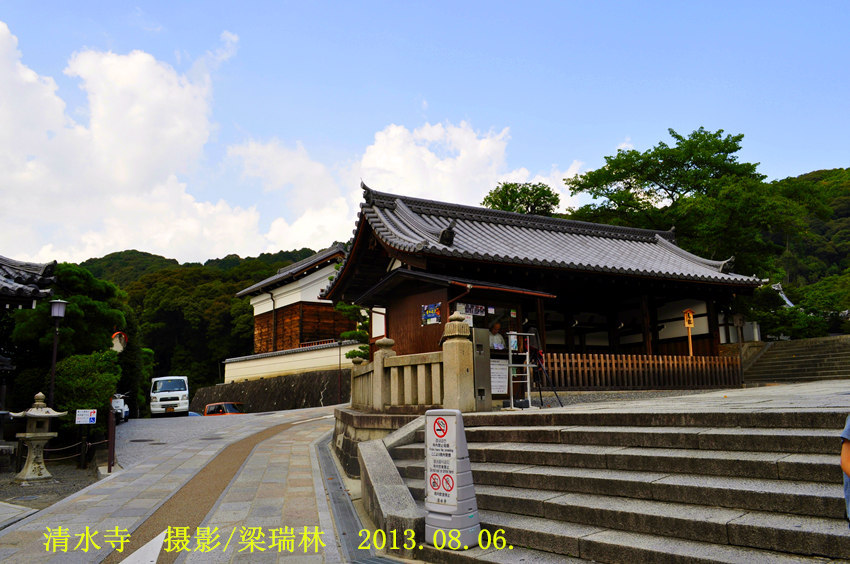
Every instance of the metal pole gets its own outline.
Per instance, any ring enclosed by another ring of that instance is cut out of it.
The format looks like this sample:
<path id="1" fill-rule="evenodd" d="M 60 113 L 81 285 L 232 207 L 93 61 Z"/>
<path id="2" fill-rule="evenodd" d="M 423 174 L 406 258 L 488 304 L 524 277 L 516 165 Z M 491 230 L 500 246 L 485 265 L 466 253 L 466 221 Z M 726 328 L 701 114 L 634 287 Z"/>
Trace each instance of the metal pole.
<path id="1" fill-rule="evenodd" d="M 47 403 L 48 407 L 54 408 L 54 398 L 55 376 L 59 331 L 59 319 L 58 316 L 55 320 L 55 330 L 54 334 L 52 358 L 50 383 Z"/>
<path id="2" fill-rule="evenodd" d="M 338 404 L 342 404 L 341 397 L 341 380 L 342 382 L 341 373 L 341 357 L 342 341 L 338 341 L 338 356 L 339 360 L 338 375 Z"/>
<path id="3" fill-rule="evenodd" d="M 114 464 L 115 452 L 115 423 L 114 414 L 111 409 L 111 404 L 107 412 L 108 452 L 108 473 L 112 473 L 112 468 Z"/>

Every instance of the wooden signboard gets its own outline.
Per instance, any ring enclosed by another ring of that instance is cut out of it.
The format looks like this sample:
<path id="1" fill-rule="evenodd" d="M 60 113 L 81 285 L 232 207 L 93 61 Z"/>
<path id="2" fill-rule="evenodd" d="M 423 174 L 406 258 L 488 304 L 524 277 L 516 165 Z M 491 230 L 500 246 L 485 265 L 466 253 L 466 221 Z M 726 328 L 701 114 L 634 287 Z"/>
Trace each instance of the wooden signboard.
<path id="1" fill-rule="evenodd" d="M 688 336 L 688 340 L 689 356 L 693 357 L 692 331 L 694 324 L 694 311 L 690 309 L 683 310 L 684 318 L 684 324 L 687 329 Z"/>

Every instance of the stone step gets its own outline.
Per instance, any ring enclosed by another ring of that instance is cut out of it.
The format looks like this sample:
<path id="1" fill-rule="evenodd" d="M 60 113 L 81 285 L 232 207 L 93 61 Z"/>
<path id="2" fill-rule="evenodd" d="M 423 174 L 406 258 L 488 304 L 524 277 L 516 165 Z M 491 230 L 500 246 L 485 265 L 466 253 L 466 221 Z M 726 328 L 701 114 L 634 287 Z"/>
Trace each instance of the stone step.
<path id="1" fill-rule="evenodd" d="M 840 519 L 802 522 L 791 516 L 748 514 L 725 515 L 717 508 L 682 506 L 665 507 L 656 503 L 653 507 L 618 506 L 618 498 L 567 495 L 553 498 L 545 504 L 543 516 L 533 516 L 483 509 L 479 511 L 482 528 L 494 533 L 500 529 L 507 545 L 500 551 L 503 555 L 514 554 L 514 563 L 521 554 L 512 552 L 520 547 L 576 558 L 607 562 L 669 561 L 659 553 L 650 558 L 646 548 L 666 546 L 674 562 L 693 562 L 697 555 L 706 562 L 826 562 L 825 558 L 840 558 L 847 553 L 850 540 Z M 526 492 L 512 491 L 504 495 L 513 499 L 523 500 Z M 569 510 L 573 520 L 564 520 L 564 508 Z M 611 539 L 619 539 L 618 547 L 611 546 Z M 602 540 L 603 547 L 593 546 L 596 540 Z M 751 546 L 752 541 L 765 546 Z M 605 547 L 605 557 L 598 551 Z M 700 538 L 701 531 L 710 536 Z M 635 527 L 649 530 L 630 530 Z M 641 509 L 648 513 L 634 513 Z"/>
<path id="2" fill-rule="evenodd" d="M 828 364 L 833 364 L 840 365 L 850 360 L 850 351 L 841 353 L 797 354 L 780 354 L 774 355 L 766 354 L 756 361 L 755 365 L 779 365 L 784 362 L 802 363 L 813 366 Z"/>
<path id="3" fill-rule="evenodd" d="M 835 483 L 842 483 L 838 454 L 798 454 L 759 452 L 653 448 L 537 443 L 467 443 L 471 462 L 485 462 L 590 468 L 599 468 L 726 476 Z M 413 443 L 392 449 L 392 457 L 398 460 L 424 460 L 424 443 Z"/>
<path id="4" fill-rule="evenodd" d="M 750 376 L 745 375 L 743 379 L 745 384 L 752 383 L 798 383 L 813 382 L 831 380 L 839 380 L 850 379 L 850 373 L 844 374 L 824 375 L 815 373 L 803 375 L 791 372 L 787 373 L 772 373 L 767 373 L 757 374 Z"/>
<path id="5" fill-rule="evenodd" d="M 758 363 L 744 372 L 751 373 L 755 372 L 762 373 L 786 373 L 791 372 L 814 375 L 816 374 L 835 375 L 848 374 L 848 362 L 836 363 L 826 363 L 815 365 L 808 363 L 796 363 L 792 361 L 783 361 L 774 365 Z"/>
<path id="6" fill-rule="evenodd" d="M 840 429 L 743 428 L 667 427 L 610 426 L 576 426 L 566 427 L 552 426 L 522 427 L 502 426 L 466 427 L 467 442 L 501 442 L 556 443 L 632 447 L 673 448 L 697 449 L 828 454 L 835 453 L 837 449 L 836 437 L 840 435 Z M 417 442 L 424 442 L 424 431 L 416 435 Z"/>
<path id="7" fill-rule="evenodd" d="M 573 408 L 522 411 L 518 412 L 486 412 L 463 414 L 466 428 L 490 426 L 515 427 L 559 427 L 592 425 L 599 426 L 620 426 L 705 427 L 786 428 L 842 430 L 847 414 L 845 410 L 834 408 L 818 408 L 800 407 L 796 409 L 773 409 L 769 411 L 719 410 L 715 408 L 694 409 L 685 407 L 673 409 L 653 410 L 638 407 L 631 410 L 626 406 L 608 410 L 600 406 L 592 409 Z M 424 436 L 424 429 L 418 434 L 420 443 Z"/>
<path id="8" fill-rule="evenodd" d="M 839 519 L 844 516 L 843 485 L 792 481 L 635 471 L 535 466 L 517 464 L 473 463 L 472 469 L 475 486 L 513 487 L 546 492 L 561 492 L 609 495 L 614 491 L 621 497 L 691 504 L 700 504 L 708 500 L 721 507 Z M 424 461 L 397 461 L 399 472 L 411 488 L 411 492 L 424 498 Z"/>

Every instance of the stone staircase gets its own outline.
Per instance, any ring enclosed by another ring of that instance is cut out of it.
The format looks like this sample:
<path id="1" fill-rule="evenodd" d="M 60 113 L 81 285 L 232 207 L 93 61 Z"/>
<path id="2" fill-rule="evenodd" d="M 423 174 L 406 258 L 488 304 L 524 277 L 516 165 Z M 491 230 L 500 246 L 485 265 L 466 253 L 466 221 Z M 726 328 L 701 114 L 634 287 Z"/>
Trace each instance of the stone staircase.
<path id="1" fill-rule="evenodd" d="M 568 412 L 530 412 L 465 415 L 466 433 L 483 529 L 502 529 L 516 552 L 501 550 L 495 561 L 555 562 L 579 559 L 603 562 L 821 562 L 850 558 L 850 531 L 846 522 L 838 456 L 844 413 L 816 409 L 765 413 L 756 410 L 694 413 L 676 412 L 596 412 L 589 410 Z M 418 431 L 413 443 L 390 448 L 390 456 L 418 504 L 424 499 L 424 431 Z M 422 557 L 430 561 L 463 561 L 473 559 L 475 552 L 455 553 L 425 548 Z"/>
<path id="2" fill-rule="evenodd" d="M 745 384 L 850 378 L 850 336 L 838 336 L 821 338 L 773 342 L 758 359 L 744 370 L 744 380 Z"/>

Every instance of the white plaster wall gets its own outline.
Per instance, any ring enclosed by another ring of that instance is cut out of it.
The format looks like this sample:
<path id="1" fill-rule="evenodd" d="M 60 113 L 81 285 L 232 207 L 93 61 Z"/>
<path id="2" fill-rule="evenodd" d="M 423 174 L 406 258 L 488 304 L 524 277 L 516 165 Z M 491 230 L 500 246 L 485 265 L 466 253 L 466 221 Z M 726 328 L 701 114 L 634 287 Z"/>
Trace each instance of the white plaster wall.
<path id="1" fill-rule="evenodd" d="M 351 368 L 352 362 L 344 356 L 349 351 L 357 349 L 359 345 L 345 345 L 341 347 L 332 347 L 315 350 L 300 351 L 289 354 L 248 359 L 225 364 L 225 383 L 313 371 L 338 369 L 341 365 L 345 369 Z"/>
<path id="2" fill-rule="evenodd" d="M 331 303 L 330 301 L 318 299 L 319 294 L 329 283 L 329 277 L 337 274 L 334 265 L 329 265 L 296 281 L 278 288 L 273 291 L 275 299 L 275 307 L 280 308 L 297 302 Z M 272 301 L 267 293 L 252 297 L 250 301 L 254 309 L 255 316 L 272 310 Z"/>

